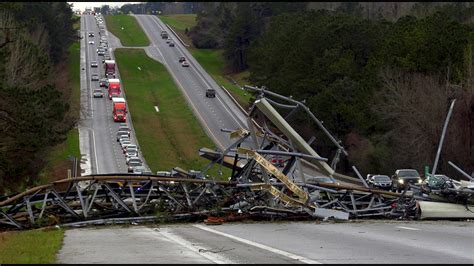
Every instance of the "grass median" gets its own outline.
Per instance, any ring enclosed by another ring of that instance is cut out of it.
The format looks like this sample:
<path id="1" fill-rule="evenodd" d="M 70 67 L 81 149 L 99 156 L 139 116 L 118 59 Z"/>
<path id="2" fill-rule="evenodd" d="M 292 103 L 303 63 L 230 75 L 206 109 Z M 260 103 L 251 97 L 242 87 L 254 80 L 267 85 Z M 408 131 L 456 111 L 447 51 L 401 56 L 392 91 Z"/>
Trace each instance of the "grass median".
<path id="1" fill-rule="evenodd" d="M 135 17 L 128 15 L 106 15 L 105 18 L 108 31 L 112 32 L 115 36 L 119 38 L 123 46 L 133 46 L 137 47 L 144 46 L 149 46 L 150 42 L 148 38 L 138 23 Z"/>
<path id="2" fill-rule="evenodd" d="M 0 233 L 0 264 L 51 264 L 56 263 L 56 253 L 60 250 L 64 236 L 64 229 L 52 229 L 50 230 L 40 230 L 20 231 L 4 232 Z"/>
<path id="3" fill-rule="evenodd" d="M 190 108 L 165 67 L 161 64 L 149 58 L 143 50 L 129 49 L 116 49 L 115 56 L 123 84 L 136 135 L 143 155 L 147 163 L 153 172 L 160 170 L 168 171 L 174 167 L 178 166 L 187 170 L 190 169 L 201 170 L 209 161 L 200 157 L 197 150 L 202 147 L 215 148 L 214 144 L 206 134 Z M 216 175 L 217 171 L 213 169 L 210 173 L 218 179 L 222 179 Z M 230 173 L 226 168 L 223 176 L 228 177 Z M 160 110 L 156 111 L 155 106 Z"/>

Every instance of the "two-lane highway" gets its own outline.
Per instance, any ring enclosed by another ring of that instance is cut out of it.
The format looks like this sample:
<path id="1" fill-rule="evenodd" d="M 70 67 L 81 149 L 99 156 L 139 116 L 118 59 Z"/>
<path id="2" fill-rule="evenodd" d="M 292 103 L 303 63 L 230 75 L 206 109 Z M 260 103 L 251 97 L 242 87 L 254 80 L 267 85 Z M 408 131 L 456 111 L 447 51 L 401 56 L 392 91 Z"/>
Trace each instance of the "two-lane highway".
<path id="1" fill-rule="evenodd" d="M 179 41 L 175 38 L 171 37 L 175 46 L 171 48 L 160 35 L 162 30 L 165 30 L 171 34 L 167 28 L 156 16 L 142 15 L 136 15 L 137 20 L 147 35 L 151 42 L 151 47 L 147 49 L 148 54 L 165 65 L 182 91 L 191 107 L 210 137 L 223 149 L 231 145 L 236 140 L 231 140 L 228 133 L 221 132 L 221 129 L 236 129 L 240 127 L 247 127 L 246 118 L 230 99 L 207 73 L 202 68 L 199 64 Z M 207 88 L 212 88 L 216 90 L 217 98 L 206 98 L 205 93 Z M 180 56 L 185 56 L 191 67 L 182 67 L 178 60 Z"/>
<path id="2" fill-rule="evenodd" d="M 103 57 L 97 54 L 100 38 L 99 29 L 95 17 L 91 15 L 83 15 L 81 18 L 81 26 L 83 37 L 81 44 L 81 58 L 83 59 L 81 63 L 81 120 L 79 124 L 81 153 L 83 156 L 81 165 L 82 175 L 94 174 L 123 173 L 127 173 L 127 166 L 125 162 L 125 157 L 116 138 L 119 123 L 113 121 L 112 114 L 112 102 L 107 96 L 107 92 L 106 88 L 100 88 L 105 95 L 105 98 L 93 98 L 93 90 L 100 87 L 98 81 L 91 81 L 91 74 L 97 74 L 101 78 L 105 77 L 105 72 L 102 61 Z M 130 112 L 127 115 L 127 122 L 132 129 L 131 139 L 133 143 L 138 145 L 131 121 Z M 98 62 L 98 67 L 90 67 L 93 61 Z M 113 57 L 113 52 L 109 51 L 112 59 Z M 89 44 L 89 41 L 94 41 L 94 44 Z M 120 78 L 119 74 L 117 69 L 117 78 Z M 92 32 L 94 36 L 88 36 Z M 122 92 L 123 97 L 125 97 L 123 90 Z"/>

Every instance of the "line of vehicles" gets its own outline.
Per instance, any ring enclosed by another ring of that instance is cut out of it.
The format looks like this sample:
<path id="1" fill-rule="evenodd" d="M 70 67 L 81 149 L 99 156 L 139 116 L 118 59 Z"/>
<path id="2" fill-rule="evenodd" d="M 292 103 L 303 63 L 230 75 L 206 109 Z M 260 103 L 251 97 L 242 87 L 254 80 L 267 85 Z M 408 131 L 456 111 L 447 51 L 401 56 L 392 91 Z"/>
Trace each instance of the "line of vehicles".
<path id="1" fill-rule="evenodd" d="M 168 31 L 162 30 L 160 34 L 163 40 L 164 39 L 165 39 L 167 44 L 171 47 L 175 47 L 175 45 L 173 41 L 167 32 Z M 205 94 L 207 98 L 215 98 L 216 96 L 216 92 L 215 90 L 211 88 L 207 88 Z M 189 63 L 184 56 L 180 56 L 178 60 L 182 67 L 190 67 L 190 65 Z"/>
<path id="2" fill-rule="evenodd" d="M 103 57 L 102 63 L 104 72 L 104 76 L 100 79 L 99 74 L 92 74 L 91 79 L 93 81 L 98 81 L 99 86 L 94 89 L 93 94 L 94 98 L 107 98 L 112 101 L 112 117 L 114 122 L 120 123 L 116 134 L 116 139 L 125 158 L 128 173 L 143 174 L 152 174 L 144 165 L 139 155 L 139 146 L 131 142 L 131 129 L 127 123 L 127 104 L 125 99 L 122 94 L 122 88 L 120 79 L 117 76 L 115 60 L 111 59 L 108 49 L 107 37 L 105 35 L 105 29 L 101 15 L 96 15 L 96 20 L 99 27 L 100 42 L 97 50 L 97 55 Z M 91 68 L 97 68 L 98 64 L 97 61 L 91 61 Z M 90 32 L 88 36 L 94 39 L 94 33 Z M 88 43 L 93 45 L 96 43 L 92 40 Z M 106 89 L 106 94 L 102 91 L 102 87 Z"/>

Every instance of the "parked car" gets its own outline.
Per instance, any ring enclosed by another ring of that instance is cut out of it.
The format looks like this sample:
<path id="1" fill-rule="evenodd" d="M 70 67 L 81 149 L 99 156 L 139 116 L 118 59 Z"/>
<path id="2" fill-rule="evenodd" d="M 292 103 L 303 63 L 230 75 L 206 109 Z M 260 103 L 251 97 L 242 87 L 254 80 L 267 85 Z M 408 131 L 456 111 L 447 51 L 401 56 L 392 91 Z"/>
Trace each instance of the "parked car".
<path id="1" fill-rule="evenodd" d="M 183 56 L 182 55 L 179 59 L 179 62 L 182 63 L 184 61 L 186 61 L 185 57 Z"/>
<path id="2" fill-rule="evenodd" d="M 131 161 L 130 163 L 129 161 L 128 168 L 128 173 L 133 173 L 134 169 L 139 166 L 143 166 L 142 163 L 143 162 L 137 161 Z"/>
<path id="3" fill-rule="evenodd" d="M 215 98 L 215 91 L 214 89 L 210 89 L 210 88 L 206 90 L 206 97 L 211 98 Z"/>
<path id="4" fill-rule="evenodd" d="M 91 67 L 95 67 L 94 68 L 98 67 L 98 62 L 96 61 L 91 61 Z"/>
<path id="5" fill-rule="evenodd" d="M 100 88 L 95 88 L 93 92 L 93 97 L 96 98 L 103 98 L 104 96 L 104 94 Z"/>
<path id="6" fill-rule="evenodd" d="M 389 176 L 385 175 L 373 175 L 369 174 L 367 177 L 367 183 L 370 187 L 375 188 L 383 189 L 386 190 L 390 190 L 392 186 L 392 181 Z"/>
<path id="7" fill-rule="evenodd" d="M 189 63 L 186 61 L 184 61 L 181 63 L 182 67 L 189 67 Z"/>
<path id="8" fill-rule="evenodd" d="M 106 84 L 108 80 L 109 79 L 103 78 L 99 80 L 99 86 L 102 87 L 106 87 Z"/>
<path id="9" fill-rule="evenodd" d="M 99 81 L 99 75 L 97 74 L 92 74 L 91 77 L 91 81 Z"/>
<path id="10" fill-rule="evenodd" d="M 392 189 L 398 192 L 400 192 L 404 190 L 408 187 L 408 184 L 421 184 L 422 180 L 420 175 L 417 170 L 413 169 L 398 169 L 399 170 L 396 170 L 394 176 L 393 174 L 391 178 L 392 180 Z"/>

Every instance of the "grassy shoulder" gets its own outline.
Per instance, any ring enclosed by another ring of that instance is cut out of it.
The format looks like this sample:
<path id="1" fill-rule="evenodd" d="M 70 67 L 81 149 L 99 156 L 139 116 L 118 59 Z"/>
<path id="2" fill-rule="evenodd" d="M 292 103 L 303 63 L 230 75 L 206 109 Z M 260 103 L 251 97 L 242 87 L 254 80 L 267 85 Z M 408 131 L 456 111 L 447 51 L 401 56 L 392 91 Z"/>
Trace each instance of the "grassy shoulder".
<path id="1" fill-rule="evenodd" d="M 135 17 L 128 15 L 106 15 L 105 18 L 108 30 L 114 34 L 115 36 L 119 38 L 123 46 L 147 46 L 151 43 L 148 38 L 138 23 Z"/>
<path id="2" fill-rule="evenodd" d="M 38 183 L 41 184 L 48 183 L 55 180 L 66 178 L 68 169 L 72 169 L 72 162 L 67 158 L 70 156 L 74 156 L 80 160 L 81 156 L 79 146 L 79 133 L 77 128 L 72 128 L 67 134 L 65 141 L 51 148 L 46 157 L 47 162 L 48 162 L 44 169 L 39 173 L 39 178 Z M 79 117 L 80 103 L 80 42 L 75 42 L 69 47 L 68 68 L 68 73 L 69 83 L 72 90 L 70 94 L 69 101 L 71 111 L 76 112 L 77 113 L 70 116 L 77 118 Z"/>
<path id="3" fill-rule="evenodd" d="M 175 14 L 173 15 L 159 15 L 158 17 L 165 23 L 171 26 L 173 29 L 186 44 L 190 45 L 190 47 L 194 47 L 192 43 L 192 41 L 185 33 L 187 28 L 189 30 L 196 25 L 196 14 Z"/>
<path id="4" fill-rule="evenodd" d="M 185 33 L 185 29 L 190 29 L 196 25 L 196 14 L 176 14 L 174 15 L 162 15 L 158 16 L 163 22 L 169 25 L 180 37 L 184 42 L 190 45 L 190 48 L 188 49 L 205 70 L 211 75 L 218 84 L 224 86 L 233 96 L 239 103 L 239 104 L 245 108 L 249 106 L 250 95 L 243 90 L 237 85 L 242 85 L 247 83 L 246 79 L 249 75 L 248 71 L 239 73 L 225 74 L 225 63 L 222 49 L 198 49 L 193 47 L 192 41 Z M 237 84 L 236 84 L 230 80 L 234 80 Z"/>
<path id="5" fill-rule="evenodd" d="M 41 230 L 19 231 L 4 232 L 0 233 L 0 264 L 49 264 L 56 263 L 56 254 L 61 248 L 64 235 L 64 229 L 54 229 L 52 230 Z"/>
<path id="6" fill-rule="evenodd" d="M 177 166 L 186 169 L 201 170 L 209 161 L 198 156 L 198 149 L 204 147 L 215 148 L 214 144 L 201 127 L 199 122 L 186 102 L 183 96 L 164 66 L 148 57 L 144 51 L 133 49 L 116 49 L 115 54 L 123 84 L 136 135 L 143 155 L 152 171 L 163 170 L 167 171 Z M 215 169 L 209 173 L 217 177 Z M 224 176 L 229 176 L 230 171 L 225 170 Z M 155 106 L 159 108 L 159 112 L 155 111 Z"/>

